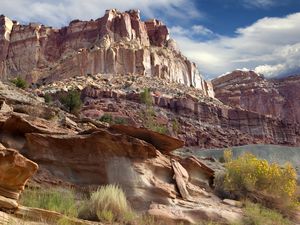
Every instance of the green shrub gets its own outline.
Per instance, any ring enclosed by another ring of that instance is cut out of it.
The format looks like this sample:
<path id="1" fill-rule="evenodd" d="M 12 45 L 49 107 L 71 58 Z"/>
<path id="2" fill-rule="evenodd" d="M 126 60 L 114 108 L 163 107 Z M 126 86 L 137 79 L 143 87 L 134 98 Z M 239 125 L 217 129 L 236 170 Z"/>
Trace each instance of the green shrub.
<path id="1" fill-rule="evenodd" d="M 107 185 L 101 187 L 95 192 L 91 194 L 90 200 L 86 201 L 85 206 L 83 206 L 81 210 L 80 215 L 89 214 L 89 218 L 94 218 L 95 214 L 99 221 L 107 222 L 111 223 L 116 221 L 121 222 L 126 222 L 126 220 L 132 220 L 135 216 L 131 208 L 128 203 L 125 195 L 122 189 L 115 185 Z"/>
<path id="2" fill-rule="evenodd" d="M 142 91 L 144 92 L 141 92 L 140 96 L 141 102 L 147 105 L 148 106 L 152 105 L 152 98 L 151 93 L 149 88 L 146 88 Z"/>
<path id="3" fill-rule="evenodd" d="M 174 119 L 172 122 L 172 127 L 173 131 L 177 134 L 179 133 L 181 128 L 180 125 L 180 124 L 177 119 Z"/>
<path id="4" fill-rule="evenodd" d="M 163 125 L 153 122 L 154 123 L 150 123 L 146 124 L 146 127 L 151 130 L 162 134 L 167 134 L 168 130 L 168 128 L 164 125 Z"/>
<path id="5" fill-rule="evenodd" d="M 45 103 L 50 103 L 52 100 L 52 96 L 48 93 L 47 92 L 44 96 Z"/>
<path id="6" fill-rule="evenodd" d="M 18 77 L 10 81 L 14 84 L 15 84 L 16 87 L 24 89 L 27 87 L 27 82 L 23 79 L 20 77 Z"/>
<path id="7" fill-rule="evenodd" d="M 242 222 L 243 225 L 292 225 L 291 221 L 288 221 L 290 220 L 284 218 L 281 214 L 273 210 L 265 208 L 259 204 L 255 204 L 247 201 L 244 209 L 244 213 L 245 215 Z"/>
<path id="8" fill-rule="evenodd" d="M 82 102 L 80 98 L 80 92 L 74 89 L 72 90 L 71 90 L 65 95 L 60 98 L 60 102 L 65 106 L 70 113 L 78 113 L 79 109 L 80 110 L 82 103 Z"/>
<path id="9" fill-rule="evenodd" d="M 101 122 L 105 122 L 111 124 L 113 122 L 113 118 L 111 114 L 105 114 L 99 119 Z"/>
<path id="10" fill-rule="evenodd" d="M 151 130 L 159 133 L 166 134 L 168 133 L 168 128 L 164 125 L 158 123 L 155 118 L 155 113 L 152 100 L 151 94 L 149 89 L 147 88 L 145 88 L 143 92 L 140 95 L 141 102 L 145 104 L 146 106 L 146 108 L 142 114 L 141 114 L 143 118 L 144 124 L 145 127 Z"/>
<path id="11" fill-rule="evenodd" d="M 20 203 L 25 206 L 44 209 L 59 212 L 68 216 L 77 217 L 78 211 L 76 205 L 75 194 L 73 190 L 65 189 L 52 188 L 48 189 L 41 189 L 36 188 L 32 189 L 26 189 L 22 194 L 20 199 Z"/>
<path id="12" fill-rule="evenodd" d="M 116 118 L 115 118 L 113 122 L 116 124 L 127 124 L 127 122 L 124 118 L 118 117 Z"/>
<path id="13" fill-rule="evenodd" d="M 228 151 L 224 156 L 226 163 L 225 165 L 226 169 L 224 184 L 226 190 L 236 194 L 237 197 L 241 198 L 245 197 L 260 202 L 269 206 L 270 207 L 274 207 L 278 204 L 295 202 L 295 196 L 297 184 L 297 177 L 295 169 L 289 164 L 287 164 L 283 167 L 275 163 L 270 164 L 265 160 L 257 159 L 253 154 L 247 153 L 240 156 L 235 160 L 231 160 L 231 155 Z"/>

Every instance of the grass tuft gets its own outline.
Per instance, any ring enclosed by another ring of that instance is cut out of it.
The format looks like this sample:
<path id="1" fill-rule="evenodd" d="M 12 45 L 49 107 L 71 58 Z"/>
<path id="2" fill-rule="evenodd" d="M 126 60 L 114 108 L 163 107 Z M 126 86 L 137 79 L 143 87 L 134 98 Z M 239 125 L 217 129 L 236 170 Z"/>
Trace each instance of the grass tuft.
<path id="1" fill-rule="evenodd" d="M 58 212 L 63 214 L 67 216 L 77 217 L 78 213 L 78 210 L 76 206 L 75 194 L 73 190 L 67 189 L 52 188 L 48 189 L 41 189 L 36 188 L 32 189 L 25 189 L 21 196 L 20 200 L 20 204 L 30 207 L 36 208 L 40 208 L 44 209 Z"/>

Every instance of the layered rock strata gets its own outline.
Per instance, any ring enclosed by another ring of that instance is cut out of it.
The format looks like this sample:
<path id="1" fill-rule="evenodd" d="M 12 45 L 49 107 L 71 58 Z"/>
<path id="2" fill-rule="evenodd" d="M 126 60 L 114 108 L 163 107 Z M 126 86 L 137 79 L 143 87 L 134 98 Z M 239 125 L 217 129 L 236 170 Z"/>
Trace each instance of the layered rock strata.
<path id="1" fill-rule="evenodd" d="M 183 141 L 142 128 L 136 128 L 129 126 L 114 126 L 109 128 L 99 122 L 92 123 L 91 120 L 77 120 L 65 117 L 69 114 L 64 114 L 64 120 L 44 119 L 33 117 L 22 113 L 10 112 L 1 114 L 1 125 L 0 134 L 8 134 L 10 142 L 0 140 L 6 146 L 13 145 L 28 158 L 39 164 L 39 170 L 34 176 L 30 183 L 39 186 L 48 185 L 70 185 L 78 190 L 91 190 L 105 184 L 117 184 L 122 187 L 133 208 L 138 211 L 146 212 L 160 219 L 165 224 L 173 224 L 181 222 L 188 224 L 196 224 L 204 219 L 226 222 L 237 220 L 241 218 L 241 209 L 224 204 L 213 192 L 211 180 L 214 176 L 214 170 L 205 165 L 205 160 L 193 158 L 182 159 L 169 153 L 175 149 L 183 146 Z M 9 193 L 11 198 L 17 198 L 27 179 L 37 169 L 37 165 L 20 155 L 17 151 L 4 148 L 0 152 L 0 195 Z M 40 212 L 43 216 L 52 215 L 56 221 L 61 215 L 41 210 L 21 207 L 15 212 L 17 216 L 25 213 L 34 216 Z M 5 200 L 6 206 L 17 207 L 16 199 Z M 0 196 L 0 210 L 4 201 Z M 18 144 L 21 138 L 23 145 Z M 15 128 L 10 125 L 14 121 Z"/>
<path id="2" fill-rule="evenodd" d="M 216 97 L 224 103 L 228 105 L 241 108 L 250 111 L 256 112 L 263 115 L 268 115 L 274 118 L 282 120 L 287 124 L 300 124 L 300 76 L 296 76 L 280 79 L 266 79 L 262 76 L 252 71 L 240 71 L 238 70 L 224 76 L 217 78 L 212 81 L 216 95 Z"/>
<path id="3" fill-rule="evenodd" d="M 300 142 L 300 125 L 296 123 L 292 123 L 255 112 L 211 102 L 200 101 L 192 96 L 174 97 L 161 95 L 161 96 L 152 95 L 152 99 L 155 106 L 166 109 L 180 117 L 180 123 L 183 135 L 178 134 L 181 139 L 185 140 L 187 145 L 197 145 L 206 148 L 212 148 L 221 145 L 225 147 L 236 145 L 242 145 L 246 143 L 266 143 L 299 146 Z M 110 104 L 115 101 L 118 102 L 123 98 L 123 104 L 127 104 L 125 108 L 133 107 L 129 101 L 140 102 L 140 94 L 126 94 L 119 91 L 113 91 L 103 90 L 91 87 L 88 87 L 83 90 L 82 95 L 87 105 L 86 109 L 88 114 L 90 109 L 103 109 L 109 112 L 116 112 L 122 109 L 117 102 L 111 111 L 105 103 Z M 194 133 L 193 129 L 186 126 L 190 119 L 194 119 L 193 126 L 197 128 Z M 200 128 L 196 125 L 200 123 Z M 111 99 L 106 101 L 103 99 Z M 102 103 L 99 102 L 101 98 Z"/>
<path id="4" fill-rule="evenodd" d="M 17 201 L 19 198 L 20 193 L 24 190 L 25 185 L 28 179 L 35 173 L 38 168 L 37 164 L 29 160 L 20 154 L 15 150 L 11 149 L 7 149 L 3 146 L 1 146 L 0 153 L 0 209 L 10 209 L 8 210 L 17 209 L 18 205 Z"/>
<path id="5" fill-rule="evenodd" d="M 31 83 L 47 83 L 69 77 L 99 74 L 136 74 L 150 77 L 154 76 L 200 89 L 209 96 L 213 96 L 211 85 L 203 79 L 195 65 L 179 52 L 174 40 L 170 39 L 167 27 L 161 22 L 157 20 L 141 21 L 139 11 L 132 10 L 122 13 L 115 10 L 107 10 L 104 16 L 96 20 L 86 21 L 73 20 L 67 27 L 56 29 L 39 24 L 20 25 L 4 16 L 0 16 L 0 72 L 2 80 L 6 80 L 19 76 Z"/>

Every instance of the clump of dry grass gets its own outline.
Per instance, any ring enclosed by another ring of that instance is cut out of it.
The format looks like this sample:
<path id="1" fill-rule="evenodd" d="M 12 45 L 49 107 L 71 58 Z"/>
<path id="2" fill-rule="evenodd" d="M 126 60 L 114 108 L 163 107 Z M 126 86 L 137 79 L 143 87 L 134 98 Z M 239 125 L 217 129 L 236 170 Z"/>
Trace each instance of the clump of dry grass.
<path id="1" fill-rule="evenodd" d="M 83 206 L 80 211 L 79 216 L 85 219 L 90 219 L 102 221 L 111 223 L 116 221 L 120 222 L 124 222 L 134 220 L 135 215 L 127 201 L 125 194 L 119 186 L 115 185 L 108 185 L 100 187 L 96 192 L 92 193 L 90 198 Z"/>

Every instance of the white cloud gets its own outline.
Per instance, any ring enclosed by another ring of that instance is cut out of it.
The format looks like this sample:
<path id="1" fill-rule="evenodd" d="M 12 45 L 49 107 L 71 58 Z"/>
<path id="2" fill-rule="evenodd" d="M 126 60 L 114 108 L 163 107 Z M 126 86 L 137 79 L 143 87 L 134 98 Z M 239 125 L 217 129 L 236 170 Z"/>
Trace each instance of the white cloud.
<path id="1" fill-rule="evenodd" d="M 201 25 L 194 25 L 193 27 L 192 25 L 192 30 L 194 34 L 205 35 L 212 35 L 213 33 L 211 30 Z"/>
<path id="2" fill-rule="evenodd" d="M 243 2 L 244 6 L 249 7 L 269 7 L 277 5 L 279 3 L 281 3 L 277 0 L 243 0 Z"/>
<path id="3" fill-rule="evenodd" d="M 263 73 L 267 76 L 279 76 L 300 71 L 300 13 L 295 13 L 282 18 L 264 18 L 247 27 L 237 29 L 235 37 L 217 36 L 214 39 L 202 42 L 197 41 L 185 35 L 185 31 L 181 29 L 181 34 L 176 32 L 173 36 L 181 48 L 183 53 L 193 60 L 198 63 L 199 67 L 203 74 L 210 78 L 215 77 L 227 71 L 231 71 L 237 68 L 241 68 L 245 67 Z"/>
<path id="4" fill-rule="evenodd" d="M 116 8 L 122 11 L 133 9 L 140 9 L 145 16 L 151 18 L 160 16 L 163 19 L 170 18 L 190 19 L 203 16 L 200 11 L 194 6 L 193 1 L 179 0 L 132 0 L 128 1 L 112 0 L 1 0 L 0 8 L 0 12 L 11 18 L 25 23 L 32 22 L 38 22 L 45 23 L 48 25 L 59 27 L 68 24 L 71 20 L 76 19 L 89 20 L 98 18 L 103 16 L 106 9 Z"/>
<path id="5" fill-rule="evenodd" d="M 207 28 L 201 25 L 194 25 L 189 29 L 187 29 L 180 26 L 174 26 L 170 28 L 170 33 L 175 36 L 183 36 L 188 37 L 193 39 L 194 38 L 198 39 L 202 37 L 209 38 L 207 37 L 211 38 L 215 35 L 214 32 Z"/>

